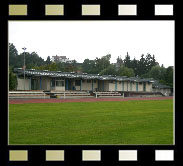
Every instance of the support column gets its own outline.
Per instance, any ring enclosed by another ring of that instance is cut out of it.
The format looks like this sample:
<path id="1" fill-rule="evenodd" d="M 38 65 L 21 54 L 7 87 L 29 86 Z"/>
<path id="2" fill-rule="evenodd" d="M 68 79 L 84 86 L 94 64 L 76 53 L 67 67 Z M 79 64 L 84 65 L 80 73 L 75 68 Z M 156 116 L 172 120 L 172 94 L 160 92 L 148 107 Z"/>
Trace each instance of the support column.
<path id="1" fill-rule="evenodd" d="M 103 92 L 104 90 L 104 79 L 103 81 Z"/>
<path id="2" fill-rule="evenodd" d="M 128 80 L 127 82 L 127 92 L 128 90 Z"/>
<path id="3" fill-rule="evenodd" d="M 30 76 L 29 86 L 29 90 L 33 90 L 31 88 L 31 80 L 32 78 Z"/>
<path id="4" fill-rule="evenodd" d="M 66 90 L 68 90 L 68 79 L 66 79 Z"/>
<path id="5" fill-rule="evenodd" d="M 99 79 L 98 82 L 97 80 L 98 84 L 97 91 L 99 91 Z"/>
<path id="6" fill-rule="evenodd" d="M 122 81 L 122 91 L 124 91 L 124 81 Z"/>
<path id="7" fill-rule="evenodd" d="M 115 80 L 115 91 L 117 91 L 117 80 Z"/>
<path id="8" fill-rule="evenodd" d="M 144 82 L 143 85 L 143 91 L 146 91 L 146 82 Z"/>
<path id="9" fill-rule="evenodd" d="M 132 91 L 132 82 L 130 82 L 130 91 Z"/>
<path id="10" fill-rule="evenodd" d="M 136 82 L 136 90 L 138 93 L 138 82 Z"/>
<path id="11" fill-rule="evenodd" d="M 93 78 L 92 80 L 92 92 L 93 90 Z"/>
<path id="12" fill-rule="evenodd" d="M 82 89 L 82 81 L 81 79 L 80 86 L 80 92 Z"/>
<path id="13" fill-rule="evenodd" d="M 42 90 L 42 77 L 40 75 L 40 90 Z"/>

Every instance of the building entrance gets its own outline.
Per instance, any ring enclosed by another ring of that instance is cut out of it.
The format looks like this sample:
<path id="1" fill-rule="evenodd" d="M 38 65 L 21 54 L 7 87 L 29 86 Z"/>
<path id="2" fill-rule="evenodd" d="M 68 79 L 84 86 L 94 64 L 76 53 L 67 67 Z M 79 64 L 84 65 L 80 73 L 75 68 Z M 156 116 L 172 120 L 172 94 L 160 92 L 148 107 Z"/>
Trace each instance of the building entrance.
<path id="1" fill-rule="evenodd" d="M 74 80 L 69 79 L 65 79 L 65 90 L 75 90 L 75 87 Z"/>

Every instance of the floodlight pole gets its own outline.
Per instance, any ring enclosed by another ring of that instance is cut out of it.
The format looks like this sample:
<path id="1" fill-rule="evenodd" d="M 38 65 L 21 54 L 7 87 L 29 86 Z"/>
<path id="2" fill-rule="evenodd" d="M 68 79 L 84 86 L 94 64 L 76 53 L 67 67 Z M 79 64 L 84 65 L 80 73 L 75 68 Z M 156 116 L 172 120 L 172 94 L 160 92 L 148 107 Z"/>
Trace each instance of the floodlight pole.
<path id="1" fill-rule="evenodd" d="M 24 50 L 24 91 L 25 89 L 25 50 L 28 48 L 23 47 L 25 48 L 21 48 Z"/>

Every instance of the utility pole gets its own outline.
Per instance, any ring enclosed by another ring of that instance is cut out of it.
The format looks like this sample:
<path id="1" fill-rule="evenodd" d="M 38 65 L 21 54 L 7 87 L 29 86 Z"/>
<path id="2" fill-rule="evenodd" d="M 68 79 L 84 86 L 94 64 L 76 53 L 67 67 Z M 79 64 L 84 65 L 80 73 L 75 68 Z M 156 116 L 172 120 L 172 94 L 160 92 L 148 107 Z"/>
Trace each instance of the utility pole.
<path id="1" fill-rule="evenodd" d="M 28 48 L 23 47 L 25 48 L 21 48 L 24 50 L 24 91 L 25 89 L 25 50 Z"/>

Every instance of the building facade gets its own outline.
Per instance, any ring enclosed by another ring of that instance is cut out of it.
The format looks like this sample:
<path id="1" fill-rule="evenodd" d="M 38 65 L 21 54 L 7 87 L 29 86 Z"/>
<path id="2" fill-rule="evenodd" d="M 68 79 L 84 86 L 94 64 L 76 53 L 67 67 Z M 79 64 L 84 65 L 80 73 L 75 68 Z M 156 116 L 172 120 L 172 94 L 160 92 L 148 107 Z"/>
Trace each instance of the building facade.
<path id="1" fill-rule="evenodd" d="M 24 90 L 24 82 L 25 84 L 25 90 L 43 90 L 48 91 L 52 90 L 61 91 L 73 90 L 82 91 L 120 91 L 141 92 L 152 92 L 152 85 L 154 81 L 151 79 L 142 79 L 134 77 L 129 78 L 127 77 L 121 76 L 117 76 L 103 75 L 103 76 L 96 74 L 80 74 L 72 72 L 48 71 L 29 70 L 25 70 L 25 81 L 24 78 L 24 70 L 20 69 L 15 69 L 14 71 L 16 74 L 18 78 L 18 83 L 17 90 Z"/>
<path id="2" fill-rule="evenodd" d="M 156 80 L 155 80 L 152 86 L 152 91 L 155 92 L 161 92 L 164 96 L 168 96 L 173 95 L 173 88 L 169 87 L 171 86 L 164 85 L 160 83 Z"/>
<path id="3" fill-rule="evenodd" d="M 70 59 L 65 57 L 67 56 L 59 56 L 55 55 L 57 56 L 52 56 L 52 60 L 51 58 L 52 62 L 56 62 L 69 63 L 73 63 L 73 60 L 68 60 Z"/>

